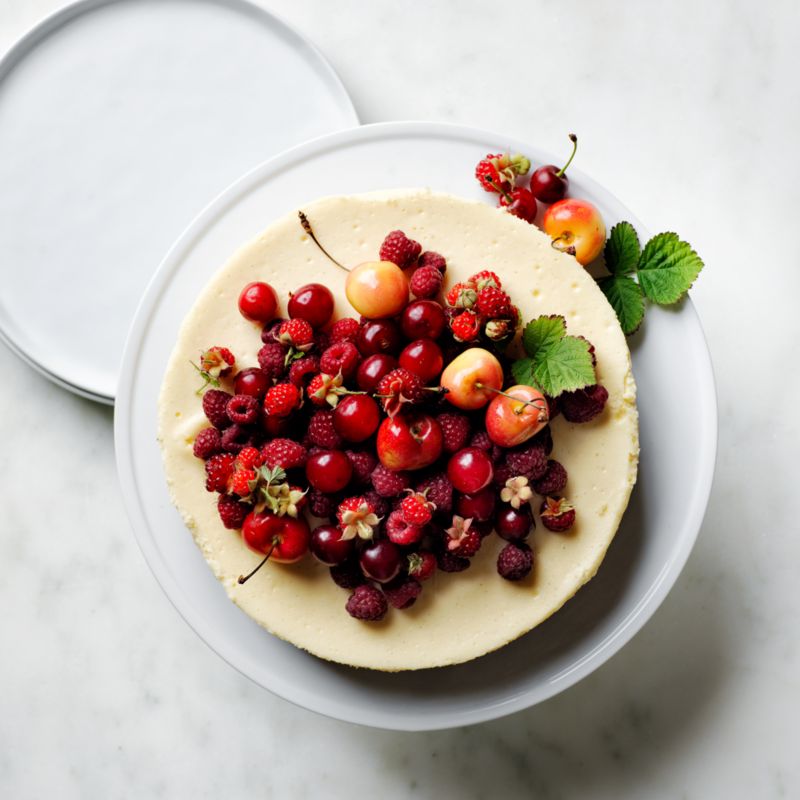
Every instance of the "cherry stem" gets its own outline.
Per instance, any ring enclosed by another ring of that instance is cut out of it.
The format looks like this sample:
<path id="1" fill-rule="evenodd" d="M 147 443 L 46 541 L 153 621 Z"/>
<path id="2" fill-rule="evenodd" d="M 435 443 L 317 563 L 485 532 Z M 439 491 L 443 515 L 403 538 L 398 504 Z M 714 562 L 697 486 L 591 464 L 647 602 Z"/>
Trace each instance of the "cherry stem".
<path id="1" fill-rule="evenodd" d="M 541 399 L 537 399 L 524 401 L 504 391 L 483 385 L 482 383 L 476 382 L 474 386 L 479 389 L 485 389 L 508 398 L 522 404 L 522 408 L 529 405 L 534 407 L 541 412 L 546 411 L 546 403 L 543 407 Z M 523 411 L 521 410 L 513 412 L 519 416 Z"/>
<path id="2" fill-rule="evenodd" d="M 486 179 L 492 187 L 496 189 L 506 200 L 509 205 L 514 202 L 513 200 L 507 191 L 503 188 L 502 184 L 500 185 L 496 185 L 493 180 L 490 176 L 486 176 Z"/>
<path id="3" fill-rule="evenodd" d="M 566 163 L 556 174 L 557 177 L 562 177 L 573 160 L 577 150 L 577 137 L 574 133 L 570 133 L 569 138 L 573 144 L 573 149 L 571 155 Z"/>
<path id="4" fill-rule="evenodd" d="M 311 226 L 311 225 L 303 211 L 298 211 L 300 222 L 304 230 L 326 257 L 336 265 L 342 269 L 349 272 L 350 270 L 330 255 L 330 254 L 321 244 L 316 237 Z"/>
<path id="5" fill-rule="evenodd" d="M 264 558 L 250 573 L 245 576 L 240 575 L 238 578 L 238 584 L 243 584 L 246 582 L 258 572 L 269 559 L 278 543 L 277 539 L 273 539 L 272 543 Z"/>

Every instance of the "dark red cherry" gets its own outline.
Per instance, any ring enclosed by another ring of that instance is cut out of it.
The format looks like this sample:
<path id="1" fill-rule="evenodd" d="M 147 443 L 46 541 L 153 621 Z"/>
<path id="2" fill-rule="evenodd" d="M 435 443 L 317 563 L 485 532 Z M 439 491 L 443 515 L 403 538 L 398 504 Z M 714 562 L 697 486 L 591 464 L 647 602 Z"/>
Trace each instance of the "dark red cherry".
<path id="1" fill-rule="evenodd" d="M 570 182 L 565 172 L 574 158 L 577 147 L 577 137 L 573 134 L 568 135 L 573 144 L 573 150 L 565 166 L 561 168 L 551 164 L 542 166 L 533 172 L 530 181 L 530 189 L 535 198 L 544 203 L 550 204 L 565 198 Z"/>
<path id="2" fill-rule="evenodd" d="M 238 306 L 241 314 L 250 321 L 264 323 L 271 321 L 276 315 L 278 307 L 278 298 L 276 292 L 269 284 L 262 282 L 251 282 L 244 287 L 240 294 L 238 301 Z"/>
<path id="3" fill-rule="evenodd" d="M 344 452 L 336 450 L 321 450 L 309 456 L 306 463 L 306 476 L 312 487 L 326 494 L 334 493 L 343 489 L 350 481 L 352 474 L 352 465 Z"/>
<path id="4" fill-rule="evenodd" d="M 390 320 L 373 320 L 365 323 L 359 331 L 356 344 L 362 355 L 367 356 L 379 353 L 384 353 L 395 355 L 399 352 L 402 346 L 402 336 L 399 328 L 396 323 Z"/>
<path id="5" fill-rule="evenodd" d="M 405 309 L 401 318 L 401 326 L 403 334 L 410 340 L 424 338 L 437 339 L 444 329 L 446 322 L 444 310 L 440 304 L 432 300 L 425 299 L 412 302 Z"/>
<path id="6" fill-rule="evenodd" d="M 518 509 L 504 505 L 497 515 L 495 522 L 495 530 L 501 537 L 510 541 L 517 541 L 525 539 L 529 535 L 535 524 L 529 504 L 523 505 Z"/>
<path id="7" fill-rule="evenodd" d="M 321 562 L 329 566 L 336 566 L 346 561 L 355 550 L 355 539 L 344 540 L 340 529 L 333 525 L 321 525 L 311 533 L 310 548 L 313 555 Z"/>
<path id="8" fill-rule="evenodd" d="M 297 318 L 306 320 L 315 328 L 321 328 L 332 318 L 334 307 L 334 299 L 330 290 L 322 284 L 316 283 L 311 283 L 298 288 L 290 297 L 288 304 L 288 313 L 291 318 Z"/>
<path id="9" fill-rule="evenodd" d="M 370 437 L 377 429 L 380 422 L 380 414 L 377 402 L 371 396 L 354 394 L 346 396 L 339 401 L 334 411 L 333 422 L 336 432 L 344 439 L 350 442 L 360 442 Z"/>
<path id="10" fill-rule="evenodd" d="M 361 553 L 360 564 L 362 571 L 366 577 L 381 583 L 385 583 L 393 579 L 399 572 L 402 561 L 401 552 L 397 546 L 388 540 L 380 540 L 371 545 Z"/>
<path id="11" fill-rule="evenodd" d="M 439 376 L 443 368 L 443 356 L 441 348 L 431 339 L 422 338 L 412 342 L 404 348 L 399 357 L 400 366 L 416 374 L 426 383 L 432 381 Z"/>
<path id="12" fill-rule="evenodd" d="M 496 492 L 493 486 L 488 486 L 483 489 L 473 494 L 462 494 L 458 496 L 456 503 L 456 513 L 465 518 L 471 518 L 477 522 L 485 522 L 491 519 L 495 509 L 496 499 Z"/>
<path id="13" fill-rule="evenodd" d="M 262 369 L 256 367 L 243 370 L 236 375 L 234 381 L 234 386 L 235 394 L 245 394 L 260 399 L 264 396 L 267 390 L 273 384 Z"/>

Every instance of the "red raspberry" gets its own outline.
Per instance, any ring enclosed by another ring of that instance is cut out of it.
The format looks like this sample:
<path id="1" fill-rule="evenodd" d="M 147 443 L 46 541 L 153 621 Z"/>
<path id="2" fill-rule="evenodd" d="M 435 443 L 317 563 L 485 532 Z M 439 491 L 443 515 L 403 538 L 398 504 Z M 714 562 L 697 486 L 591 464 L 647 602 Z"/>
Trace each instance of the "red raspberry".
<path id="1" fill-rule="evenodd" d="M 347 341 L 355 343 L 360 326 L 358 321 L 353 318 L 346 317 L 336 321 L 331 328 L 330 333 L 330 338 L 332 344 L 340 341 Z"/>
<path id="2" fill-rule="evenodd" d="M 210 389 L 203 394 L 202 403 L 202 407 L 205 414 L 208 419 L 215 428 L 222 429 L 230 425 L 230 421 L 227 415 L 226 410 L 227 405 L 232 396 L 228 393 L 221 390 L 214 389 Z"/>
<path id="3" fill-rule="evenodd" d="M 443 448 L 446 453 L 454 453 L 466 446 L 470 431 L 470 424 L 469 420 L 465 415 L 454 412 L 444 412 L 435 417 L 442 430 L 443 436 Z"/>
<path id="4" fill-rule="evenodd" d="M 421 402 L 425 395 L 421 378 L 405 368 L 400 367 L 391 371 L 380 380 L 376 387 L 376 395 L 380 401 L 385 412 L 390 416 L 396 415 L 405 404 L 411 404 Z"/>
<path id="5" fill-rule="evenodd" d="M 380 248 L 379 255 L 380 260 L 393 262 L 402 269 L 406 268 L 416 261 L 421 252 L 421 245 L 415 241 L 408 238 L 401 230 L 396 230 L 389 233 L 384 240 Z"/>
<path id="6" fill-rule="evenodd" d="M 372 485 L 379 496 L 388 498 L 397 497 L 403 493 L 410 485 L 410 481 L 408 473 L 400 471 L 392 471 L 378 463 L 371 475 Z"/>
<path id="7" fill-rule="evenodd" d="M 264 345 L 259 351 L 257 356 L 259 365 L 269 378 L 273 380 L 279 378 L 284 374 L 286 359 L 286 351 L 282 345 L 274 341 Z"/>
<path id="8" fill-rule="evenodd" d="M 220 452 L 221 448 L 221 437 L 219 432 L 214 426 L 200 431 L 196 437 L 193 444 L 193 454 L 198 458 L 205 460 Z"/>
<path id="9" fill-rule="evenodd" d="M 493 448 L 493 443 L 485 430 L 480 430 L 474 433 L 469 442 L 469 447 L 474 447 L 482 450 L 489 451 Z"/>
<path id="10" fill-rule="evenodd" d="M 505 176 L 501 177 L 497 164 L 498 161 L 503 158 L 502 154 L 488 154 L 485 158 L 478 162 L 475 171 L 475 176 L 486 192 L 499 192 L 501 185 L 504 190 L 510 188 L 510 182 Z"/>
<path id="11" fill-rule="evenodd" d="M 400 545 L 410 545 L 415 543 L 421 539 L 423 534 L 423 527 L 408 522 L 401 510 L 397 510 L 390 513 L 386 521 L 385 529 L 387 537 L 394 543 Z"/>
<path id="12" fill-rule="evenodd" d="M 263 463 L 268 467 L 272 469 L 279 467 L 285 470 L 300 468 L 305 466 L 307 451 L 299 442 L 286 438 L 275 438 L 262 449 Z"/>
<path id="13" fill-rule="evenodd" d="M 330 375 L 335 376 L 341 373 L 342 377 L 346 380 L 354 376 L 361 358 L 358 349 L 351 341 L 340 341 L 331 345 L 323 352 L 319 362 L 321 372 Z"/>
<path id="14" fill-rule="evenodd" d="M 507 317 L 511 314 L 511 299 L 507 293 L 493 286 L 487 286 L 479 292 L 476 306 L 478 313 L 489 319 L 493 319 Z"/>
<path id="15" fill-rule="evenodd" d="M 418 262 L 418 267 L 425 267 L 430 266 L 435 267 L 442 273 L 446 273 L 446 260 L 441 254 L 431 251 L 425 251 L 420 256 Z"/>
<path id="16" fill-rule="evenodd" d="M 481 327 L 481 321 L 479 316 L 471 310 L 466 310 L 454 317 L 450 321 L 450 327 L 454 337 L 457 341 L 468 342 L 475 340 L 479 335 Z"/>
<path id="17" fill-rule="evenodd" d="M 223 492 L 227 490 L 227 483 L 233 472 L 234 466 L 234 456 L 229 453 L 223 453 L 212 456 L 205 464 L 206 480 L 206 490 L 210 492 L 216 491 Z"/>
<path id="18" fill-rule="evenodd" d="M 543 525 L 549 530 L 555 532 L 564 532 L 570 529 L 574 525 L 576 514 L 575 509 L 562 497 L 552 497 L 548 496 L 544 500 L 540 508 L 540 517 Z"/>
<path id="19" fill-rule="evenodd" d="M 234 423 L 224 430 L 220 441 L 224 452 L 238 454 L 244 447 L 253 445 L 253 435 L 251 430 L 247 427 Z"/>
<path id="20" fill-rule="evenodd" d="M 336 406 L 340 397 L 339 390 L 343 384 L 342 376 L 338 373 L 333 375 L 331 374 L 321 373 L 313 377 L 310 381 L 306 389 L 306 393 L 311 403 L 318 407 Z"/>
<path id="21" fill-rule="evenodd" d="M 255 481 L 257 477 L 255 469 L 236 468 L 228 482 L 228 487 L 229 491 L 243 498 L 248 497 L 251 493 L 251 483 Z"/>
<path id="22" fill-rule="evenodd" d="M 435 506 L 432 502 L 428 500 L 426 494 L 411 491 L 409 495 L 402 500 L 400 507 L 404 520 L 410 525 L 419 526 L 423 526 L 430 522 Z"/>
<path id="23" fill-rule="evenodd" d="M 395 608 L 400 609 L 404 609 L 409 607 L 414 604 L 417 598 L 422 591 L 422 586 L 418 580 L 412 577 L 396 579 L 390 583 L 383 586 L 383 591 L 389 604 Z"/>
<path id="24" fill-rule="evenodd" d="M 352 617 L 364 621 L 379 621 L 385 616 L 388 610 L 387 600 L 382 591 L 369 584 L 363 584 L 356 587 L 346 603 L 346 610 Z"/>
<path id="25" fill-rule="evenodd" d="M 531 481 L 538 480 L 546 473 L 548 462 L 544 447 L 539 443 L 526 443 L 518 449 L 506 453 L 506 463 L 515 476 L 525 476 Z"/>
<path id="26" fill-rule="evenodd" d="M 292 362 L 288 375 L 289 381 L 299 388 L 302 388 L 311 377 L 319 373 L 319 359 L 315 356 L 309 355 Z"/>
<path id="27" fill-rule="evenodd" d="M 351 464 L 353 472 L 353 481 L 356 486 L 371 486 L 371 475 L 378 463 L 376 458 L 372 453 L 365 451 L 359 451 L 347 450 L 346 454 Z"/>
<path id="28" fill-rule="evenodd" d="M 314 331 L 310 323 L 303 319 L 297 318 L 283 322 L 280 326 L 278 333 L 278 338 L 279 342 L 297 349 L 307 349 L 313 344 L 314 336 Z"/>
<path id="29" fill-rule="evenodd" d="M 235 460 L 236 469 L 253 469 L 262 465 L 264 461 L 263 455 L 259 449 L 254 447 L 245 447 L 240 451 Z"/>
<path id="30" fill-rule="evenodd" d="M 529 546 L 523 542 L 508 542 L 503 548 L 498 556 L 497 563 L 497 570 L 501 577 L 507 580 L 514 581 L 522 580 L 531 572 L 533 564 L 533 554 Z"/>
<path id="31" fill-rule="evenodd" d="M 426 299 L 431 298 L 438 294 L 442 286 L 443 278 L 441 271 L 435 266 L 418 267 L 413 273 L 410 282 L 410 289 L 413 295 L 420 299 Z"/>
<path id="32" fill-rule="evenodd" d="M 491 286 L 498 289 L 502 289 L 502 285 L 499 277 L 494 272 L 487 270 L 483 270 L 469 277 L 469 282 L 473 284 L 479 293 L 484 289 Z"/>
<path id="33" fill-rule="evenodd" d="M 469 309 L 473 307 L 477 301 L 477 292 L 473 283 L 458 282 L 450 289 L 445 298 L 448 305 L 455 308 L 464 309 Z"/>
<path id="34" fill-rule="evenodd" d="M 446 474 L 443 472 L 428 477 L 417 484 L 416 489 L 418 492 L 425 493 L 427 497 L 436 507 L 437 514 L 446 515 L 452 513 L 453 503 L 453 486 Z"/>
<path id="35" fill-rule="evenodd" d="M 214 346 L 200 353 L 200 366 L 202 373 L 205 373 L 209 378 L 214 379 L 228 375 L 235 363 L 235 358 L 229 349 L 217 346 Z"/>
<path id="36" fill-rule="evenodd" d="M 336 512 L 339 500 L 337 496 L 325 494 L 316 489 L 311 488 L 307 496 L 309 509 L 312 515 L 321 518 L 332 518 Z"/>
<path id="37" fill-rule="evenodd" d="M 542 495 L 556 495 L 563 491 L 567 482 L 567 471 L 557 460 L 549 460 L 547 463 L 547 468 L 544 474 L 539 479 L 532 482 L 531 486 L 536 493 Z"/>
<path id="38" fill-rule="evenodd" d="M 217 506 L 219 515 L 225 528 L 230 529 L 240 529 L 242 526 L 246 517 L 252 509 L 249 505 L 240 502 L 233 497 L 223 494 L 219 498 Z"/>
<path id="39" fill-rule="evenodd" d="M 240 394 L 232 397 L 228 402 L 226 408 L 226 413 L 231 422 L 242 425 L 254 424 L 258 420 L 259 414 L 259 403 L 257 399 L 249 395 Z"/>
<path id="40" fill-rule="evenodd" d="M 452 573 L 466 570 L 471 564 L 469 559 L 450 552 L 446 549 L 441 549 L 436 555 L 438 568 L 443 572 Z"/>
<path id="41" fill-rule="evenodd" d="M 408 556 L 408 574 L 416 578 L 421 581 L 426 580 L 432 576 L 436 568 L 436 557 L 431 551 L 419 551 Z"/>
<path id="42" fill-rule="evenodd" d="M 263 403 L 265 414 L 281 417 L 287 416 L 293 411 L 301 405 L 302 396 L 298 387 L 291 383 L 282 383 L 270 388 L 266 394 Z"/>
<path id="43" fill-rule="evenodd" d="M 558 397 L 561 412 L 566 420 L 573 423 L 586 423 L 598 416 L 603 410 L 608 399 L 608 391 L 601 385 L 597 384 L 577 391 L 563 393 Z"/>
<path id="44" fill-rule="evenodd" d="M 308 438 L 311 443 L 319 447 L 326 449 L 339 449 L 342 444 L 342 439 L 335 430 L 333 422 L 333 411 L 317 411 L 312 416 L 309 422 L 307 433 Z"/>

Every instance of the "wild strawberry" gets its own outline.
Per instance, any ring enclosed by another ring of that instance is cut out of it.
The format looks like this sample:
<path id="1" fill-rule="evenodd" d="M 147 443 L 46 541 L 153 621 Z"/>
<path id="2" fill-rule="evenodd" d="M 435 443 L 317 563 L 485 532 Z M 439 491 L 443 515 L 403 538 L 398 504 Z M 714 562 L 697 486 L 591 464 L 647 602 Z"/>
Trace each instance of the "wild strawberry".
<path id="1" fill-rule="evenodd" d="M 478 292 L 476 307 L 478 313 L 488 319 L 503 318 L 511 316 L 511 300 L 508 294 L 500 289 L 490 285 L 488 285 Z"/>
<path id="2" fill-rule="evenodd" d="M 447 535 L 446 546 L 449 553 L 466 558 L 473 557 L 479 549 L 482 541 L 479 531 L 472 527 L 473 520 L 454 515 L 452 519 L 452 526 L 445 531 Z"/>
<path id="3" fill-rule="evenodd" d="M 229 491 L 243 498 L 249 497 L 257 480 L 257 474 L 254 469 L 236 468 L 230 478 L 228 484 Z"/>
<path id="4" fill-rule="evenodd" d="M 380 260 L 393 262 L 402 269 L 406 268 L 416 261 L 421 251 L 421 245 L 417 242 L 407 237 L 403 231 L 396 230 L 389 233 L 384 240 L 380 248 L 379 254 Z"/>
<path id="5" fill-rule="evenodd" d="M 425 492 L 428 499 L 436 506 L 437 514 L 448 514 L 452 511 L 454 490 L 452 484 L 447 476 L 446 472 L 441 472 L 426 478 L 417 484 L 416 488 L 418 492 Z"/>
<path id="6" fill-rule="evenodd" d="M 481 319 L 477 314 L 470 310 L 465 310 L 450 320 L 450 327 L 455 340 L 463 342 L 470 342 L 475 340 L 480 333 L 481 325 Z"/>
<path id="7" fill-rule="evenodd" d="M 216 491 L 221 492 L 226 491 L 228 481 L 233 472 L 235 457 L 229 453 L 222 453 L 213 456 L 206 461 L 205 465 L 206 477 L 206 490 L 210 492 Z"/>
<path id="8" fill-rule="evenodd" d="M 328 406 L 335 407 L 338 403 L 340 397 L 343 380 L 341 373 L 333 375 L 321 373 L 313 377 L 306 388 L 306 392 L 309 399 L 312 404 L 318 407 L 323 407 Z"/>
<path id="9" fill-rule="evenodd" d="M 514 334 L 517 325 L 508 319 L 491 319 L 485 324 L 484 332 L 487 338 L 495 342 L 499 342 L 508 338 Z"/>
<path id="10" fill-rule="evenodd" d="M 458 282 L 447 292 L 446 301 L 449 306 L 456 308 L 469 309 L 473 307 L 477 301 L 477 292 L 474 284 L 470 283 Z"/>
<path id="11" fill-rule="evenodd" d="M 285 470 L 305 467 L 307 455 L 306 448 L 296 441 L 286 438 L 276 438 L 262 448 L 263 464 L 272 469 L 279 467 Z"/>
<path id="12" fill-rule="evenodd" d="M 422 581 L 426 580 L 432 576 L 436 569 L 436 559 L 434 554 L 429 551 L 419 551 L 408 555 L 408 574 L 418 580 Z"/>
<path id="13" fill-rule="evenodd" d="M 358 321 L 353 318 L 346 317 L 336 321 L 331 328 L 330 333 L 330 340 L 332 344 L 340 341 L 347 341 L 355 343 L 360 326 Z"/>
<path id="14" fill-rule="evenodd" d="M 547 496 L 540 507 L 540 517 L 543 525 L 549 530 L 555 532 L 564 532 L 570 529 L 574 525 L 576 514 L 575 509 L 563 497 L 553 497 Z"/>
<path id="15" fill-rule="evenodd" d="M 469 282 L 474 285 L 475 289 L 479 293 L 484 289 L 491 286 L 498 289 L 502 289 L 502 285 L 499 277 L 494 272 L 487 270 L 483 270 L 469 277 Z"/>
<path id="16" fill-rule="evenodd" d="M 298 388 L 293 383 L 283 383 L 272 387 L 266 393 L 263 404 L 264 410 L 267 415 L 282 417 L 288 416 L 291 412 L 300 407 L 302 401 L 302 397 Z"/>
<path id="17" fill-rule="evenodd" d="M 410 289 L 413 295 L 420 299 L 424 299 L 431 298 L 438 294 L 441 288 L 443 280 L 442 272 L 435 266 L 418 267 L 412 274 L 410 282 Z"/>
<path id="18" fill-rule="evenodd" d="M 406 522 L 412 525 L 423 526 L 430 522 L 433 512 L 436 508 L 435 504 L 428 500 L 425 492 L 416 492 L 409 490 L 408 496 L 403 499 L 400 505 L 400 510 Z"/>
<path id="19" fill-rule="evenodd" d="M 420 402 L 425 397 L 425 392 L 421 378 L 408 370 L 401 367 L 391 371 L 380 380 L 376 387 L 376 396 L 380 401 L 386 413 L 390 416 L 394 416 L 402 409 L 405 404 L 412 404 Z"/>
<path id="20" fill-rule="evenodd" d="M 397 510 L 388 515 L 386 522 L 385 531 L 389 540 L 398 545 L 410 545 L 415 543 L 421 539 L 423 535 L 423 528 L 408 521 L 401 510 Z"/>
<path id="21" fill-rule="evenodd" d="M 254 447 L 245 447 L 240 451 L 235 460 L 236 468 L 247 469 L 253 469 L 260 466 L 264 463 L 264 458 L 260 450 Z"/>
<path id="22" fill-rule="evenodd" d="M 352 539 L 357 536 L 362 539 L 372 539 L 375 527 L 379 524 L 380 520 L 374 512 L 374 508 L 364 496 L 346 498 L 339 506 L 337 512 L 337 517 L 342 533 L 342 539 Z"/>
<path id="23" fill-rule="evenodd" d="M 204 380 L 203 388 L 201 386 L 200 393 L 209 384 L 215 387 L 219 387 L 219 378 L 227 376 L 231 371 L 235 363 L 235 358 L 229 349 L 217 346 L 214 346 L 200 353 L 199 366 L 196 368 Z"/>
<path id="24" fill-rule="evenodd" d="M 512 186 L 517 175 L 526 175 L 530 168 L 530 160 L 519 154 L 511 155 L 507 154 L 489 154 L 477 164 L 475 172 L 476 177 L 486 191 L 491 192 L 498 192 L 501 188 L 507 191 Z"/>
<path id="25" fill-rule="evenodd" d="M 291 346 L 298 349 L 312 345 L 314 334 L 312 326 L 305 320 L 297 318 L 289 320 L 283 322 L 280 326 L 278 334 L 278 340 L 285 345 Z"/>

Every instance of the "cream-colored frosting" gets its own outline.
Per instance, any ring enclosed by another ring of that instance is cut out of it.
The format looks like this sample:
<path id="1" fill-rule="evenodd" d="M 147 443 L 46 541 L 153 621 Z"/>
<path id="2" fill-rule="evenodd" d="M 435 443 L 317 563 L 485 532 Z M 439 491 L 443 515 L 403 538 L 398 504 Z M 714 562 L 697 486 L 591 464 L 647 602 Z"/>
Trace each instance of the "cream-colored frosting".
<path id="1" fill-rule="evenodd" d="M 344 607 L 349 593 L 332 583 L 327 570 L 310 556 L 295 565 L 268 564 L 244 586 L 235 579 L 253 568 L 260 558 L 243 545 L 238 533 L 223 528 L 216 511 L 216 495 L 205 492 L 203 464 L 191 454 L 195 434 L 207 425 L 196 391 L 199 378 L 189 363 L 206 346 L 220 345 L 232 348 L 240 368 L 257 364 L 260 329 L 242 318 L 236 306 L 240 289 L 251 280 L 268 280 L 284 303 L 290 291 L 310 281 L 325 283 L 336 297 L 336 318 L 355 314 L 343 295 L 345 274 L 324 256 L 300 227 L 296 213 L 288 214 L 236 252 L 211 280 L 185 319 L 165 376 L 159 405 L 160 433 L 166 475 L 174 501 L 209 564 L 233 601 L 268 631 L 320 657 L 360 667 L 392 671 L 442 666 L 470 660 L 505 645 L 547 619 L 595 575 L 621 520 L 635 482 L 638 462 L 638 420 L 629 349 L 614 313 L 590 275 L 573 258 L 552 249 L 549 238 L 533 226 L 488 205 L 419 189 L 320 199 L 303 207 L 319 239 L 338 260 L 349 266 L 375 259 L 386 232 L 397 228 L 447 258 L 446 287 L 483 268 L 496 271 L 526 320 L 541 314 L 564 314 L 570 334 L 584 334 L 596 347 L 598 379 L 610 391 L 606 411 L 591 423 L 573 426 L 560 417 L 553 422 L 554 454 L 568 469 L 569 479 L 565 494 L 577 509 L 577 523 L 567 535 L 548 532 L 538 520 L 534 535 L 535 567 L 530 577 L 516 584 L 503 580 L 496 574 L 496 557 L 504 542 L 496 536 L 487 538 L 469 570 L 455 574 L 435 573 L 412 609 L 389 612 L 381 623 L 364 623 L 349 617 Z"/>

